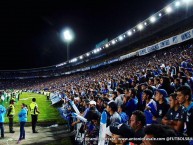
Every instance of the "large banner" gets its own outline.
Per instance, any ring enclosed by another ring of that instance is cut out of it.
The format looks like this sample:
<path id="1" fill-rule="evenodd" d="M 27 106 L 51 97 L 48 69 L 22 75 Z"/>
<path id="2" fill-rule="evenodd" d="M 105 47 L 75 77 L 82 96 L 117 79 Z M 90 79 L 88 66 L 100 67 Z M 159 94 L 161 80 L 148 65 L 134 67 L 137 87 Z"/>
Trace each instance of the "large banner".
<path id="1" fill-rule="evenodd" d="M 178 44 L 182 42 L 186 41 L 193 38 L 193 29 L 192 29 L 188 31 L 187 31 L 175 36 L 169 38 L 159 42 L 153 45 L 146 47 L 142 49 L 138 50 L 138 52 L 140 56 L 143 55 L 147 54 L 151 52 L 165 48 L 173 45 Z"/>

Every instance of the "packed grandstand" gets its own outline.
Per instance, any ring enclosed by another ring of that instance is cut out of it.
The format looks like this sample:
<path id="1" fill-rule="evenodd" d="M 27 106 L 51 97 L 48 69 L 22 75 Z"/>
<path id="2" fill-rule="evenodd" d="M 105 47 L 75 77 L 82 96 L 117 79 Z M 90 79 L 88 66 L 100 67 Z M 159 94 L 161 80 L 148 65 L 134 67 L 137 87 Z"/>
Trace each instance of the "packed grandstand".
<path id="1" fill-rule="evenodd" d="M 1 79 L 0 88 L 6 93 L 9 89 L 13 89 L 38 93 L 45 93 L 50 99 L 52 104 L 63 103 L 59 109 L 62 117 L 68 121 L 69 129 L 78 131 L 75 137 L 76 143 L 91 144 L 101 144 L 101 140 L 100 123 L 105 112 L 107 116 L 106 124 L 106 139 L 104 143 L 108 144 L 141 144 L 143 140 L 131 139 L 132 138 L 142 138 L 150 134 L 155 138 L 178 137 L 189 137 L 189 140 L 176 142 L 178 138 L 171 138 L 170 143 L 165 140 L 154 142 L 156 144 L 175 143 L 192 144 L 193 138 L 193 104 L 192 102 L 193 96 L 192 92 L 193 88 L 193 13 L 192 6 L 189 11 L 179 10 L 176 15 L 174 12 L 171 16 L 166 16 L 158 22 L 157 26 L 148 26 L 147 30 L 141 31 L 132 38 L 127 38 L 113 46 L 110 41 L 99 49 L 83 54 L 84 60 L 66 62 L 53 66 L 42 68 L 27 70 L 7 71 L 0 71 L 0 78 Z M 116 138 L 129 138 L 132 140 L 116 140 Z M 112 47 L 111 51 L 106 47 Z M 78 110 L 74 109 L 74 103 Z M 127 33 L 120 35 L 124 37 Z M 91 55 L 86 58 L 87 53 Z M 80 118 L 76 117 L 78 114 Z"/>

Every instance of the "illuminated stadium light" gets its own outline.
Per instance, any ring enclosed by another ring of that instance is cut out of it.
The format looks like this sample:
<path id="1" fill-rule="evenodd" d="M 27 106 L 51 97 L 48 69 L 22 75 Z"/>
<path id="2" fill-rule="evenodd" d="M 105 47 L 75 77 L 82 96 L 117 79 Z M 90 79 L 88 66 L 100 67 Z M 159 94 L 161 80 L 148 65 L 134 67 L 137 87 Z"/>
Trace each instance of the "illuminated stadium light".
<path id="1" fill-rule="evenodd" d="M 162 15 L 162 13 L 159 13 L 159 17 L 163 16 Z"/>
<path id="2" fill-rule="evenodd" d="M 147 24 L 145 21 L 144 25 L 146 26 Z"/>
<path id="3" fill-rule="evenodd" d="M 155 16 L 151 16 L 150 18 L 150 22 L 153 23 L 157 20 L 156 19 Z"/>
<path id="4" fill-rule="evenodd" d="M 86 56 L 90 56 L 90 53 L 87 53 Z"/>
<path id="5" fill-rule="evenodd" d="M 179 7 L 180 5 L 180 1 L 176 1 L 175 4 L 176 7 Z"/>
<path id="6" fill-rule="evenodd" d="M 117 39 L 116 42 L 118 41 Z"/>
<path id="7" fill-rule="evenodd" d="M 70 60 L 70 63 L 78 61 L 77 60 L 77 58 L 73 58 L 75 59 Z"/>
<path id="8" fill-rule="evenodd" d="M 134 32 L 137 30 L 133 29 L 133 33 Z"/>
<path id="9" fill-rule="evenodd" d="M 99 51 L 103 50 L 101 49 L 103 48 L 99 48 Z"/>
<path id="10" fill-rule="evenodd" d="M 66 41 L 67 49 L 67 61 L 69 60 L 70 52 L 69 54 L 70 50 L 69 47 L 71 42 L 72 42 L 74 38 L 74 34 L 72 30 L 69 28 L 67 28 L 63 31 L 62 36 L 65 43 Z"/>
<path id="11" fill-rule="evenodd" d="M 129 31 L 126 33 L 130 36 L 133 34 L 131 33 L 133 32 Z"/>
<path id="12" fill-rule="evenodd" d="M 112 40 L 112 44 L 115 44 L 116 43 L 115 40 Z"/>
<path id="13" fill-rule="evenodd" d="M 73 34 L 71 30 L 69 29 L 67 29 L 63 32 L 64 40 L 68 42 L 72 41 L 73 37 Z"/>
<path id="14" fill-rule="evenodd" d="M 100 50 L 100 48 L 97 48 L 96 51 L 99 52 Z"/>
<path id="15" fill-rule="evenodd" d="M 110 46 L 108 45 L 107 43 L 105 46 L 106 48 Z"/>
<path id="16" fill-rule="evenodd" d="M 83 59 L 83 56 L 78 57 L 81 59 Z"/>
<path id="17" fill-rule="evenodd" d="M 143 25 L 142 24 L 138 24 L 137 28 L 140 30 L 144 29 L 143 28 Z"/>
<path id="18" fill-rule="evenodd" d="M 97 52 L 96 48 L 93 52 L 93 53 L 97 53 Z"/>
<path id="19" fill-rule="evenodd" d="M 167 6 L 165 10 L 167 14 L 171 13 L 172 11 L 172 9 L 169 5 L 168 8 Z"/>
<path id="20" fill-rule="evenodd" d="M 119 40 L 122 41 L 123 39 L 123 37 L 121 36 L 119 36 Z"/>
<path id="21" fill-rule="evenodd" d="M 126 35 L 123 36 L 126 37 Z"/>

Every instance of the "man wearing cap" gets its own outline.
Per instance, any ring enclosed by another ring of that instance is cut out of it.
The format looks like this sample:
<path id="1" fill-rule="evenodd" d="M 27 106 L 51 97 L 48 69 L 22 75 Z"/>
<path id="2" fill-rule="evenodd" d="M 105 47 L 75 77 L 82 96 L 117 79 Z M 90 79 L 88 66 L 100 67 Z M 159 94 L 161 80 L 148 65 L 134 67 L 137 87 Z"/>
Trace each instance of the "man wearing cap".
<path id="1" fill-rule="evenodd" d="M 168 95 L 166 91 L 167 90 L 161 89 L 157 89 L 156 92 L 155 99 L 157 102 L 157 110 L 156 115 L 153 116 L 153 121 L 154 121 L 161 124 L 162 118 L 165 116 L 169 109 L 169 104 L 167 102 L 166 98 Z"/>
<path id="2" fill-rule="evenodd" d="M 88 108 L 84 111 L 83 116 L 85 118 L 89 121 L 91 121 L 92 113 L 96 112 L 99 113 L 100 116 L 100 112 L 98 112 L 98 110 L 96 108 L 96 102 L 92 100 L 92 101 L 89 102 L 89 108 Z M 79 121 L 81 120 L 78 120 L 74 122 L 71 124 L 73 126 L 81 122 Z"/>
<path id="3" fill-rule="evenodd" d="M 10 133 L 14 133 L 15 131 L 13 129 L 13 120 L 15 113 L 14 101 L 12 100 L 10 100 L 10 105 L 8 109 L 7 117 L 9 118 L 9 129 Z"/>
<path id="4" fill-rule="evenodd" d="M 96 106 L 96 102 L 92 100 L 89 102 L 90 107 L 86 110 L 85 111 L 85 116 L 84 117 L 89 121 L 91 121 L 92 113 L 95 112 L 99 113 L 99 114 L 101 113 L 97 110 Z"/>

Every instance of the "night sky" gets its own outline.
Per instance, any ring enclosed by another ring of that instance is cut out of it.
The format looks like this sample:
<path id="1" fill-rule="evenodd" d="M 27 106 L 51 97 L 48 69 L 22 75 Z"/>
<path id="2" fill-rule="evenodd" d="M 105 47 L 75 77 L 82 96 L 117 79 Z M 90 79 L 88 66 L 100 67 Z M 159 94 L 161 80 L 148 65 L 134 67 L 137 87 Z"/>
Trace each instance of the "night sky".
<path id="1" fill-rule="evenodd" d="M 22 69 L 42 67 L 54 65 L 66 61 L 66 43 L 61 38 L 61 32 L 65 27 L 69 27 L 75 32 L 75 39 L 70 45 L 70 58 L 78 56 L 94 49 L 96 44 L 107 38 L 110 40 L 115 37 L 123 33 L 141 21 L 142 21 L 161 9 L 172 1 L 166 0 L 121 0 L 117 1 L 109 0 L 93 0 L 81 1 L 69 0 L 71 1 L 63 0 L 25 0 L 11 1 L 7 0 L 4 2 L 0 1 L 0 70 L 7 70 Z"/>

